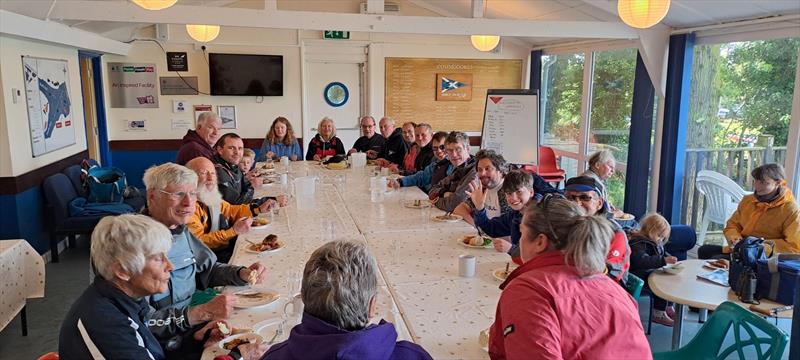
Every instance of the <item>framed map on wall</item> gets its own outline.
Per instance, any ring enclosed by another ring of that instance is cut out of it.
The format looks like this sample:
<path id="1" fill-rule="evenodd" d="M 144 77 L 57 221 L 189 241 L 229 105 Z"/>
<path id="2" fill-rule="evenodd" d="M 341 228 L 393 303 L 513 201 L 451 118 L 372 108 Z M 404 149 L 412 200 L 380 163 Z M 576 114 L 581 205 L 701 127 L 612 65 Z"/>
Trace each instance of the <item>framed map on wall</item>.
<path id="1" fill-rule="evenodd" d="M 32 153 L 34 157 L 75 144 L 75 125 L 71 110 L 71 101 L 69 91 L 68 64 L 66 60 L 47 59 L 23 56 L 22 61 L 25 86 L 25 92 L 31 141 Z"/>
<path id="2" fill-rule="evenodd" d="M 479 132 L 482 128 L 486 95 L 487 89 L 520 89 L 523 83 L 522 72 L 523 61 L 519 59 L 453 59 L 421 58 L 385 58 L 385 114 L 394 118 L 398 125 L 408 121 L 429 123 L 437 131 L 457 131 Z"/>

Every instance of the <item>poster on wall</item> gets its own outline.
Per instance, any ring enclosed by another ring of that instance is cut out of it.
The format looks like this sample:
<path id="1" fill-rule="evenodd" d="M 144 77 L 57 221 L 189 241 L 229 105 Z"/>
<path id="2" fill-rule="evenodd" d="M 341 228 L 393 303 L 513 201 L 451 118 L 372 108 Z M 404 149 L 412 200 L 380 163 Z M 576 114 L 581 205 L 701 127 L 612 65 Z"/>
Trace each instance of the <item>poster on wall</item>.
<path id="1" fill-rule="evenodd" d="M 219 116 L 221 120 L 222 124 L 220 128 L 223 129 L 236 129 L 236 113 L 235 106 L 223 106 L 221 105 L 217 107 Z"/>
<path id="2" fill-rule="evenodd" d="M 28 116 L 30 130 L 32 153 L 34 157 L 75 144 L 75 129 L 74 122 L 71 112 L 71 100 L 69 95 L 68 62 L 64 60 L 47 59 L 24 56 L 22 58 Z"/>
<path id="3" fill-rule="evenodd" d="M 158 108 L 158 84 L 155 64 L 149 63 L 108 63 L 108 69 L 110 104 L 112 108 Z"/>
<path id="4" fill-rule="evenodd" d="M 199 117 L 203 112 L 209 112 L 213 111 L 213 109 L 212 105 L 208 105 L 202 104 L 200 105 L 194 105 L 193 108 L 194 112 L 195 124 L 196 124 Z"/>

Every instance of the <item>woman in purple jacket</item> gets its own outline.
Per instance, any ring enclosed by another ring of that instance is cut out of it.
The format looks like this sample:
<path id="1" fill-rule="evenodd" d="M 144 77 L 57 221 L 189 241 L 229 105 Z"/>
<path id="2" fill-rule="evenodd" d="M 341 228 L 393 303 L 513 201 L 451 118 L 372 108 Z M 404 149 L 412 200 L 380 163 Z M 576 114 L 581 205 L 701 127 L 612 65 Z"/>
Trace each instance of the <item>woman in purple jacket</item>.
<path id="1" fill-rule="evenodd" d="M 272 346 L 261 360 L 288 359 L 369 359 L 373 360 L 390 359 L 432 359 L 428 353 L 418 345 L 407 341 L 396 341 L 397 335 L 394 325 L 383 320 L 378 324 L 369 324 L 370 319 L 376 315 L 377 272 L 374 259 L 364 243 L 348 241 L 337 241 L 327 243 L 315 251 L 305 266 L 302 282 L 301 296 L 304 303 L 304 310 L 301 323 L 294 327 L 286 341 Z"/>

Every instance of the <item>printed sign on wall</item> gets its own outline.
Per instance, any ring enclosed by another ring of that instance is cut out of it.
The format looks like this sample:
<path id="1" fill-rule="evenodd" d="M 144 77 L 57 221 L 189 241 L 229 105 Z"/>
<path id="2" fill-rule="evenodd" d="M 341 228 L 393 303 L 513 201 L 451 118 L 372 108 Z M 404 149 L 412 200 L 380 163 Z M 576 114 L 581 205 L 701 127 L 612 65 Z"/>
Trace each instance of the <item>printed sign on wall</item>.
<path id="1" fill-rule="evenodd" d="M 149 63 L 108 63 L 108 69 L 110 104 L 112 108 L 158 108 L 158 85 L 155 64 Z"/>
<path id="2" fill-rule="evenodd" d="M 66 60 L 57 60 L 28 57 L 22 57 L 26 99 L 28 111 L 32 152 L 34 157 L 71 145 L 75 143 L 75 128 L 71 111 L 71 100 L 69 95 L 68 68 Z"/>

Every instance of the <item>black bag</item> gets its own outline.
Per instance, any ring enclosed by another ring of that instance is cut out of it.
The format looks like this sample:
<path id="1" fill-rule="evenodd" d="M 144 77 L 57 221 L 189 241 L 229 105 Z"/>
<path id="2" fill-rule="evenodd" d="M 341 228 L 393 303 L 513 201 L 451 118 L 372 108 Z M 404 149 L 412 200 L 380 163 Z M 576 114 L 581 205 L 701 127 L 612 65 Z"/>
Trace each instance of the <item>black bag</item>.
<path id="1" fill-rule="evenodd" d="M 757 273 L 757 267 L 758 261 L 766 259 L 766 256 L 763 244 L 764 240 L 760 238 L 752 237 L 746 237 L 735 244 L 732 250 L 729 272 L 729 284 L 733 291 L 740 295 L 741 285 L 746 283 L 745 279 L 749 280 L 752 274 Z"/>

